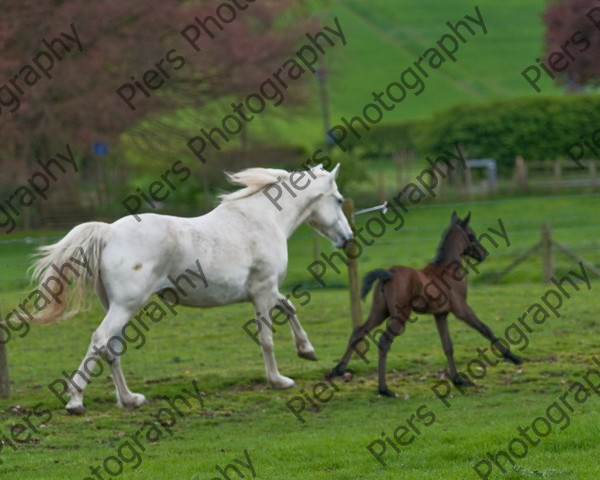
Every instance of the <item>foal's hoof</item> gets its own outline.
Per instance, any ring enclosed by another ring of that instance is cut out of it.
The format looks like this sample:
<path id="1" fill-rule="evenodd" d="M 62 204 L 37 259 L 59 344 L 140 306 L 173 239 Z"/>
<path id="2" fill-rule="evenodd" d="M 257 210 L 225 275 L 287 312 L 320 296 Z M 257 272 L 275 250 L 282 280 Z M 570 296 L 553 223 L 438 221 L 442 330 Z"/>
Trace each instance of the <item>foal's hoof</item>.
<path id="1" fill-rule="evenodd" d="M 456 386 L 474 386 L 476 385 L 467 378 L 463 377 L 460 375 L 455 375 L 457 376 L 452 379 L 453 384 Z"/>
<path id="2" fill-rule="evenodd" d="M 343 376 L 345 372 L 345 369 L 341 368 L 339 364 L 337 366 L 325 373 L 325 378 L 328 379 L 336 377 Z"/>
<path id="3" fill-rule="evenodd" d="M 513 363 L 517 365 L 519 365 L 523 363 L 523 359 L 520 357 L 511 353 L 509 353 L 506 357 L 506 359 L 510 360 Z"/>
<path id="4" fill-rule="evenodd" d="M 85 407 L 81 404 L 77 405 L 70 406 L 68 405 L 65 407 L 68 413 L 74 415 L 83 415 L 86 411 Z"/>
<path id="5" fill-rule="evenodd" d="M 385 387 L 379 387 L 378 392 L 382 395 L 390 397 L 397 398 L 397 394 L 390 390 L 389 388 Z"/>
<path id="6" fill-rule="evenodd" d="M 306 352 L 298 351 L 298 355 L 299 357 L 313 361 L 317 361 L 318 360 L 314 351 L 308 351 Z"/>

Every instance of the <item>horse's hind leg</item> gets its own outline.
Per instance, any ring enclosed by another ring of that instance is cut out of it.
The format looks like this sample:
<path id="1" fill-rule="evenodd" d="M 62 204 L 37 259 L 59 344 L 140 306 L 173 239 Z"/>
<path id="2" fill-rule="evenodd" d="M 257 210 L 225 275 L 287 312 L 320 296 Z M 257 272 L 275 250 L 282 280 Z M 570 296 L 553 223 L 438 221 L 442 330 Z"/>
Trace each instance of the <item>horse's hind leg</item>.
<path id="1" fill-rule="evenodd" d="M 294 380 L 280 374 L 278 370 L 274 354 L 273 329 L 269 313 L 278 302 L 279 292 L 270 285 L 265 285 L 265 282 L 254 284 L 255 292 L 252 298 L 256 311 L 262 313 L 262 320 L 256 320 L 260 342 L 264 360 L 267 380 L 273 388 L 282 389 L 294 386 Z"/>
<path id="2" fill-rule="evenodd" d="M 379 288 L 376 288 L 370 312 L 368 317 L 364 324 L 354 328 L 349 340 L 347 348 L 340 362 L 331 370 L 327 372 L 326 377 L 330 378 L 343 375 L 349 362 L 353 352 L 357 353 L 365 363 L 369 363 L 365 356 L 366 352 L 370 349 L 370 344 L 364 340 L 364 337 L 375 327 L 381 324 L 389 315 L 385 300 Z M 359 348 L 360 341 L 365 343 L 363 351 Z"/>
<path id="3" fill-rule="evenodd" d="M 82 414 L 86 411 L 83 405 L 83 391 L 90 381 L 90 377 L 100 375 L 104 369 L 103 361 L 96 352 L 94 348 L 94 342 L 93 340 L 78 369 L 72 375 L 69 380 L 69 384 L 65 393 L 70 396 L 70 400 L 66 403 L 65 407 L 68 412 L 74 414 Z M 99 369 L 94 376 L 93 373 L 99 363 Z"/>
<path id="4" fill-rule="evenodd" d="M 99 377 L 107 363 L 110 367 L 116 389 L 118 406 L 139 406 L 146 401 L 144 395 L 132 393 L 126 385 L 120 365 L 120 358 L 124 341 L 122 335 L 123 328 L 131 316 L 131 311 L 112 306 L 108 311 L 102 322 L 93 334 L 89 348 L 78 369 L 69 381 L 68 393 L 71 397 L 65 408 L 71 413 L 80 414 L 85 411 L 83 404 L 83 391 L 90 382 L 92 377 Z M 99 364 L 99 369 L 94 375 L 94 371 Z"/>
<path id="5" fill-rule="evenodd" d="M 469 380 L 458 375 L 453 357 L 453 346 L 448 326 L 447 317 L 447 313 L 435 314 L 436 325 L 441 339 L 442 346 L 448 363 L 450 378 L 455 385 L 470 386 L 474 385 Z"/>
<path id="6" fill-rule="evenodd" d="M 302 327 L 298 318 L 296 309 L 286 297 L 280 294 L 278 297 L 278 304 L 282 310 L 280 316 L 284 315 L 289 321 L 299 357 L 316 361 L 317 359 L 314 348 L 310 342 L 306 333 Z"/>
<path id="7" fill-rule="evenodd" d="M 387 327 L 385 332 L 382 333 L 379 339 L 379 353 L 378 376 L 379 380 L 378 389 L 380 394 L 393 397 L 398 396 L 387 387 L 386 376 L 386 364 L 387 354 L 395 337 L 404 329 L 405 320 L 393 315 Z"/>
<path id="8" fill-rule="evenodd" d="M 104 370 L 105 364 L 114 361 L 109 359 L 108 354 L 103 354 L 103 352 L 97 345 L 99 342 L 101 324 L 94 333 L 89 347 L 79 367 L 70 379 L 68 388 L 66 393 L 70 396 L 70 401 L 64 406 L 71 414 L 82 414 L 86 411 L 83 405 L 83 391 L 90 381 L 90 376 L 99 376 Z M 109 299 L 100 275 L 96 287 L 96 292 L 105 311 L 108 312 L 109 308 Z M 95 375 L 91 375 L 97 367 L 99 368 Z"/>
<path id="9" fill-rule="evenodd" d="M 114 384 L 115 384 L 117 401 L 118 406 L 137 407 L 147 402 L 146 397 L 142 394 L 132 392 L 127 385 L 120 364 L 120 356 L 116 356 L 110 366 Z"/>

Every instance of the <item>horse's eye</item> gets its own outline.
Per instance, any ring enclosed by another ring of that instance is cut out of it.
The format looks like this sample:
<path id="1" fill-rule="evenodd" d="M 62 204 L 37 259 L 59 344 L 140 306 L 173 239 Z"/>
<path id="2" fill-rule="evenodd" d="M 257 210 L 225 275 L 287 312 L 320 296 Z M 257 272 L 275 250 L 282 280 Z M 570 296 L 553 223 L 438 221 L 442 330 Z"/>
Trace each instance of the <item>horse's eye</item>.
<path id="1" fill-rule="evenodd" d="M 344 204 L 343 203 L 343 198 L 337 198 L 337 203 L 340 205 Z"/>

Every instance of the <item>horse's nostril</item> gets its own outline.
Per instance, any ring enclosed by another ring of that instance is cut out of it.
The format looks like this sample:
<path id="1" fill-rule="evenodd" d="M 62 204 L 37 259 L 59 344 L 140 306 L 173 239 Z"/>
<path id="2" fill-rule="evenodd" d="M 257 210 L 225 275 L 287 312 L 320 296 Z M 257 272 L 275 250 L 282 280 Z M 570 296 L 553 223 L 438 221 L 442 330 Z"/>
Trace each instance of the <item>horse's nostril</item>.
<path id="1" fill-rule="evenodd" d="M 354 239 L 353 237 L 348 237 L 344 242 L 343 248 L 345 248 L 349 247 L 351 243 L 352 243 Z"/>

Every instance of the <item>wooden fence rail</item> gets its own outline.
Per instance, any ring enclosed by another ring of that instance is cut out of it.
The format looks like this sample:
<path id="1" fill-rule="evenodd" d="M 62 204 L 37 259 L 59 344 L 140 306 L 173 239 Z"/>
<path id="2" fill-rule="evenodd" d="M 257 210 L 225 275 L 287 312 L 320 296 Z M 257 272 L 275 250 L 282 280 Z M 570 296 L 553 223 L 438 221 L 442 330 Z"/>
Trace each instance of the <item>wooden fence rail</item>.
<path id="1" fill-rule="evenodd" d="M 521 161 L 519 156 L 515 164 L 515 174 L 513 178 L 518 179 L 518 182 L 522 188 L 552 188 L 557 191 L 570 187 L 589 187 L 593 193 L 597 192 L 600 187 L 600 182 L 597 176 L 599 160 L 584 160 L 580 162 L 583 168 L 572 161 L 559 160 L 553 161 Z M 550 174 L 553 179 L 539 181 L 535 180 L 535 175 L 532 177 L 531 173 L 537 174 L 541 173 Z M 578 174 L 576 178 L 565 178 L 569 174 Z"/>
<path id="2" fill-rule="evenodd" d="M 568 248 L 552 239 L 551 232 L 551 226 L 547 223 L 543 223 L 541 229 L 541 240 L 524 252 L 506 267 L 489 279 L 487 283 L 492 284 L 496 283 L 506 274 L 539 250 L 541 253 L 541 259 L 544 281 L 549 284 L 554 274 L 554 261 L 553 252 L 555 248 L 565 255 L 577 262 L 582 262 L 591 272 L 600 277 L 600 270 L 595 266 L 578 255 Z"/>

